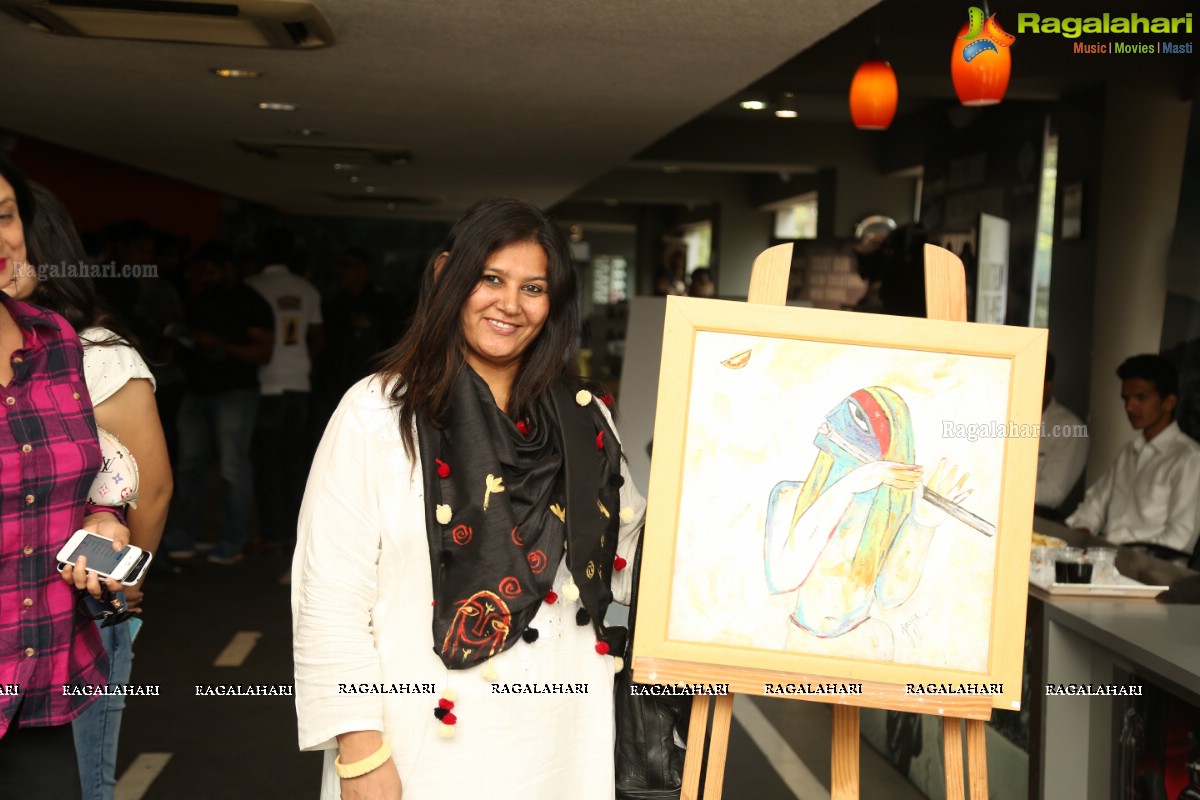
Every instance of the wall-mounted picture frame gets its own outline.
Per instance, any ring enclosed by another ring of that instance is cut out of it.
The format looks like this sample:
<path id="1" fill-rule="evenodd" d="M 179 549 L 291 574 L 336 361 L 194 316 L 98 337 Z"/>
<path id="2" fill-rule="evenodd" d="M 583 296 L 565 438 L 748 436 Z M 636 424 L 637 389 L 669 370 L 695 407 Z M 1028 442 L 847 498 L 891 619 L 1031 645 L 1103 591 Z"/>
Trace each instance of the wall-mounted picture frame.
<path id="1" fill-rule="evenodd" d="M 1081 238 L 1082 232 L 1082 211 L 1083 185 L 1080 181 L 1063 187 L 1062 196 L 1062 209 L 1060 235 L 1063 240 L 1073 240 Z"/>
<path id="2" fill-rule="evenodd" d="M 643 682 L 732 681 L 735 691 L 765 693 L 763 685 L 793 676 L 894 687 L 925 686 L 976 687 L 975 707 L 1019 708 L 1031 526 L 1046 346 L 1045 330 L 671 297 L 667 302 L 634 658 L 635 679 Z M 968 716 L 937 697 L 938 711 Z M 890 708 L 885 697 L 856 703 Z M 912 709 L 902 698 L 894 707 Z"/>

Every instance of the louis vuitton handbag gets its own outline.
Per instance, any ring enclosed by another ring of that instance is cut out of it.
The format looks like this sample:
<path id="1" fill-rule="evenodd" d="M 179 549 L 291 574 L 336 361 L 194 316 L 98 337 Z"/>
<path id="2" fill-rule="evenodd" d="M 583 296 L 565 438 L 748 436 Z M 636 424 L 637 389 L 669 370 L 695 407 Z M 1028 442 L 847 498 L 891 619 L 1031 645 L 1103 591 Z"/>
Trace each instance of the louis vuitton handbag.
<path id="1" fill-rule="evenodd" d="M 139 489 L 139 475 L 136 461 L 129 449 L 122 444 L 118 437 L 103 428 L 97 426 L 102 458 L 102 465 L 89 490 L 87 498 L 90 503 L 103 506 L 129 506 L 135 508 Z"/>

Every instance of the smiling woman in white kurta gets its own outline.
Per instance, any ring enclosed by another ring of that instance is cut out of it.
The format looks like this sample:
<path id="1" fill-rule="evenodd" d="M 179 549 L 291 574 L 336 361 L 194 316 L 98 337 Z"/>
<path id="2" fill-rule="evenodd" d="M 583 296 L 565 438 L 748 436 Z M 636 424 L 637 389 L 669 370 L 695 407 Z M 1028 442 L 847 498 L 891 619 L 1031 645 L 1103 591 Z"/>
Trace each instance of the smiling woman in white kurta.
<path id="1" fill-rule="evenodd" d="M 437 415 L 405 415 L 407 392 L 428 396 L 428 380 L 415 392 L 390 371 L 363 380 L 347 393 L 326 430 L 311 471 L 301 515 L 292 582 L 297 705 L 301 748 L 327 751 L 321 798 L 385 797 L 426 800 L 461 797 L 608 800 L 614 797 L 612 684 L 623 632 L 601 624 L 609 600 L 628 601 L 628 570 L 645 506 L 625 468 L 605 402 L 582 389 L 571 375 L 575 324 L 573 270 L 561 234 L 532 206 L 505 200 L 481 203 L 460 222 L 428 269 L 413 331 L 394 351 L 393 367 L 424 346 L 438 359 L 435 344 L 456 354 Z M 538 366 L 552 378 L 531 392 L 522 372 Z M 444 330 L 435 328 L 440 307 Z"/>

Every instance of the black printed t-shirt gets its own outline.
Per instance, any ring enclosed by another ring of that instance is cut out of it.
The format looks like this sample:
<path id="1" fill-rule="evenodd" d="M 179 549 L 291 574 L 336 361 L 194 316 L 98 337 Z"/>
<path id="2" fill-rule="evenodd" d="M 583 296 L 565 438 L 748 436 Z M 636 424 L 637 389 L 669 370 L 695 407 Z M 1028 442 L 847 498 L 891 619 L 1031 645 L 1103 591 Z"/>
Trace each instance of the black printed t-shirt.
<path id="1" fill-rule="evenodd" d="M 190 330 L 210 332 L 233 344 L 243 345 L 251 342 L 247 332 L 252 328 L 261 328 L 274 335 L 274 314 L 269 304 L 256 292 L 241 283 L 233 287 L 208 290 L 189 300 L 185 312 L 185 321 Z M 196 393 L 210 394 L 237 389 L 258 389 L 258 365 L 244 363 L 226 354 L 211 353 L 198 348 L 190 348 L 181 357 L 185 373 L 187 389 Z"/>

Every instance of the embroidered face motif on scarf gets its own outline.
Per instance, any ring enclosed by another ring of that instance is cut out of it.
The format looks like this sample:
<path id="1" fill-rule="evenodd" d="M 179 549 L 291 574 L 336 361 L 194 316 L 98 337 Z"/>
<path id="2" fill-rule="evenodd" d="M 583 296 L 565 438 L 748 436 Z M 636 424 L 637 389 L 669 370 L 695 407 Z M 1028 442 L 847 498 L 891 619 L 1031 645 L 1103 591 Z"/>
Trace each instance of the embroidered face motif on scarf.
<path id="1" fill-rule="evenodd" d="M 460 603 L 443 644 L 441 652 L 443 657 L 452 659 L 457 655 L 465 662 L 476 649 L 489 657 L 502 650 L 511 628 L 511 615 L 507 606 L 497 595 L 489 591 L 480 591 Z"/>

